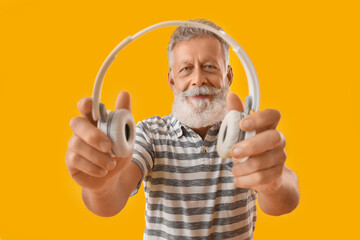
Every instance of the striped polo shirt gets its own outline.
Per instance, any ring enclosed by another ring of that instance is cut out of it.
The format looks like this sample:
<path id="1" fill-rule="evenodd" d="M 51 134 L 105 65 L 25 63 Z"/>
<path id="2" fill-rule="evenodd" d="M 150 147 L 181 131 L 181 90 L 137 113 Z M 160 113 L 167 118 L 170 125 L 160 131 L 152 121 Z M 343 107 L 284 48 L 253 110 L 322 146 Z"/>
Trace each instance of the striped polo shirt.
<path id="1" fill-rule="evenodd" d="M 146 208 L 145 213 L 146 227 L 144 233 L 144 239 L 252 239 L 256 220 L 256 194 L 254 190 L 238 188 L 234 186 L 231 170 L 234 162 L 230 159 L 221 160 L 216 149 L 217 136 L 221 123 L 216 124 L 209 129 L 204 140 L 187 126 L 181 124 L 172 114 L 164 117 L 152 117 L 138 123 L 136 127 L 136 141 L 132 160 L 140 167 L 143 177 L 134 193 L 135 194 L 143 181 L 146 200 Z"/>

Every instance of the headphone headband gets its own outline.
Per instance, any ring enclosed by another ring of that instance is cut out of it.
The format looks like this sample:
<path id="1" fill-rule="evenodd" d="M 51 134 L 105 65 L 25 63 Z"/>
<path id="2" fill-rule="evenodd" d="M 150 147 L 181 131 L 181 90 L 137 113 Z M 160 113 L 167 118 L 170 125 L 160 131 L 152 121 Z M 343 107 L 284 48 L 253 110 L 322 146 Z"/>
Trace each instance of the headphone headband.
<path id="1" fill-rule="evenodd" d="M 100 115 L 100 94 L 103 80 L 106 73 L 111 64 L 115 59 L 117 54 L 126 46 L 134 40 L 138 38 L 146 33 L 159 28 L 171 26 L 186 27 L 199 28 L 207 30 L 215 34 L 226 42 L 232 46 L 233 50 L 236 54 L 240 60 L 244 68 L 247 77 L 249 89 L 249 95 L 252 100 L 251 103 L 251 108 L 254 112 L 258 111 L 260 102 L 260 93 L 258 80 L 256 72 L 254 67 L 250 59 L 246 53 L 240 45 L 230 36 L 223 31 L 220 31 L 214 28 L 204 24 L 196 22 L 188 21 L 169 21 L 165 22 L 162 22 L 151 26 L 144 29 L 132 36 L 129 36 L 117 45 L 114 49 L 108 56 L 102 65 L 97 75 L 93 91 L 93 95 L 92 116 L 95 121 L 99 119 Z"/>

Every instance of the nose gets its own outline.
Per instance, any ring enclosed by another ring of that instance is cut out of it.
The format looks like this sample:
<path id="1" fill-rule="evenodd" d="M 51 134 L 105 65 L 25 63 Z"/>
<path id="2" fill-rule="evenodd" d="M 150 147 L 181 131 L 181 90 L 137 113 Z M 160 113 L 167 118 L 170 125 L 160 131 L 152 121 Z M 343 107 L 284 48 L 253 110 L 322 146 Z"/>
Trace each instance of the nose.
<path id="1" fill-rule="evenodd" d="M 194 86 L 200 87 L 200 86 L 204 85 L 207 81 L 206 77 L 201 68 L 195 68 L 193 74 L 192 78 L 192 82 L 191 85 Z"/>

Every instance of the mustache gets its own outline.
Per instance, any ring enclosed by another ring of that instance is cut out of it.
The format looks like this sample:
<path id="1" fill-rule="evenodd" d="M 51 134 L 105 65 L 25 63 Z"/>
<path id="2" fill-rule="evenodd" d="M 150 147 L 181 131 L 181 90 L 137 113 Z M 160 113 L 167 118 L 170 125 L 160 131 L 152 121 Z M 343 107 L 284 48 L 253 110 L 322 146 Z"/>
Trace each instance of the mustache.
<path id="1" fill-rule="evenodd" d="M 206 86 L 202 86 L 200 87 L 194 87 L 190 89 L 188 89 L 181 93 L 182 96 L 187 97 L 191 97 L 201 95 L 214 95 L 220 92 L 222 90 L 215 87 Z"/>

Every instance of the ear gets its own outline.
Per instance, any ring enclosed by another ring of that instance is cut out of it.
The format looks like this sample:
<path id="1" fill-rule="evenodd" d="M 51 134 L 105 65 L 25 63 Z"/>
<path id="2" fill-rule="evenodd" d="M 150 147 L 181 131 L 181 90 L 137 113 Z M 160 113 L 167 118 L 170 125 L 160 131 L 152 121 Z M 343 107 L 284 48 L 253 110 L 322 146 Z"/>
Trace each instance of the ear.
<path id="1" fill-rule="evenodd" d="M 168 72 L 168 83 L 171 89 L 175 88 L 174 87 L 174 83 L 175 85 L 174 80 L 170 69 Z"/>
<path id="2" fill-rule="evenodd" d="M 227 75 L 228 85 L 231 86 L 233 79 L 233 74 L 231 65 L 228 66 Z"/>

